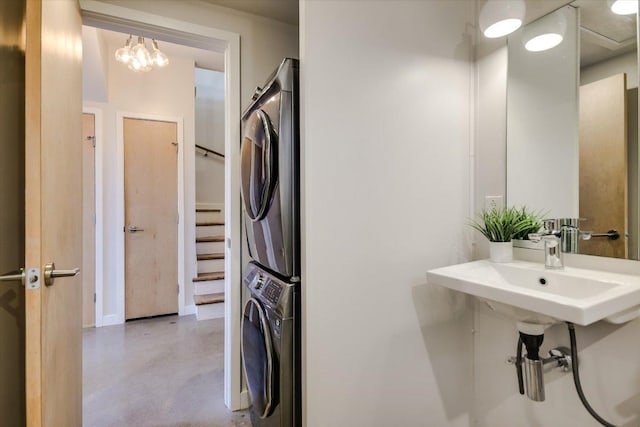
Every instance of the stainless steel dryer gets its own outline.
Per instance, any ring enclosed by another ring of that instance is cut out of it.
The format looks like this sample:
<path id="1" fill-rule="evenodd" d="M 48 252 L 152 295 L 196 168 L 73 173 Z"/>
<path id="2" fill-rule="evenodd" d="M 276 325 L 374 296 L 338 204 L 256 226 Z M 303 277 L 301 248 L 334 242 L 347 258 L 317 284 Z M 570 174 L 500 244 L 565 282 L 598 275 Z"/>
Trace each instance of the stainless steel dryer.
<path id="1" fill-rule="evenodd" d="M 299 283 L 286 282 L 260 268 L 257 264 L 252 262 L 248 265 L 243 280 L 250 292 L 250 297 L 245 306 L 242 321 L 242 352 L 245 375 L 252 403 L 252 422 L 255 427 L 301 427 L 301 413 L 300 392 L 301 388 L 300 363 L 300 329 L 299 325 L 300 301 Z"/>
<path id="2" fill-rule="evenodd" d="M 258 89 L 251 104 L 245 111 L 242 118 L 243 138 L 241 145 L 241 185 L 246 231 L 250 255 L 259 264 L 286 279 L 296 281 L 300 275 L 299 179 L 298 70 L 298 61 L 287 57 L 262 88 Z"/>

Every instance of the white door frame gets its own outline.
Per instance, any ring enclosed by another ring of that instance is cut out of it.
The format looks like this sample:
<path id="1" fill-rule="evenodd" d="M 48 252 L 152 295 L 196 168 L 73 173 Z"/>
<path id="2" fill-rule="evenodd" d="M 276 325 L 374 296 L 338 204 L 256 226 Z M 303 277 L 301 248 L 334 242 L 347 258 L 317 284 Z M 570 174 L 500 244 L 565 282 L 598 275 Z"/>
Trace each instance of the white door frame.
<path id="1" fill-rule="evenodd" d="M 102 109 L 83 105 L 83 113 L 94 114 L 94 172 L 95 224 L 95 255 L 94 266 L 95 276 L 94 280 L 95 304 L 95 326 L 99 327 L 103 326 L 103 240 L 103 185 L 102 178 L 103 174 L 102 170 L 103 164 L 101 160 L 103 157 L 103 126 Z"/>
<path id="2" fill-rule="evenodd" d="M 179 220 L 178 224 L 177 245 L 178 285 L 179 291 L 176 296 L 178 300 L 178 315 L 186 315 L 185 297 L 185 269 L 185 233 L 186 229 L 184 200 L 185 188 L 184 165 L 184 142 L 183 125 L 184 121 L 182 117 L 165 116 L 152 114 L 116 111 L 116 169 L 117 173 L 116 194 L 118 217 L 118 229 L 122 228 L 123 232 L 118 234 L 117 244 L 118 250 L 116 295 L 118 323 L 125 323 L 126 286 L 125 279 L 126 275 L 125 266 L 125 234 L 124 229 L 127 225 L 125 221 L 125 209 L 124 148 L 124 118 L 155 121 L 170 122 L 177 124 L 177 141 L 178 146 L 177 159 L 177 208 Z"/>
<path id="3" fill-rule="evenodd" d="M 142 35 L 162 35 L 165 40 L 224 53 L 225 63 L 225 231 L 226 241 L 225 274 L 224 383 L 224 393 L 225 405 L 232 410 L 236 410 L 248 407 L 248 394 L 242 383 L 241 346 L 241 318 L 242 314 L 241 299 L 242 282 L 241 271 L 241 240 L 240 169 L 239 149 L 240 139 L 240 39 L 239 34 L 156 15 L 124 7 L 91 0 L 80 0 L 84 24 L 117 31 L 131 32 L 133 30 Z M 187 230 L 186 239 L 192 237 L 195 242 L 195 206 L 184 206 L 193 216 L 193 230 Z M 186 158 L 195 161 L 195 147 L 185 146 L 183 151 L 189 150 L 193 152 L 193 156 L 187 154 Z M 192 255 L 195 260 L 195 247 Z M 195 187 L 189 190 L 195 193 Z M 186 256 L 190 255 L 190 251 L 186 251 Z M 190 227 L 186 220 L 185 227 Z"/>

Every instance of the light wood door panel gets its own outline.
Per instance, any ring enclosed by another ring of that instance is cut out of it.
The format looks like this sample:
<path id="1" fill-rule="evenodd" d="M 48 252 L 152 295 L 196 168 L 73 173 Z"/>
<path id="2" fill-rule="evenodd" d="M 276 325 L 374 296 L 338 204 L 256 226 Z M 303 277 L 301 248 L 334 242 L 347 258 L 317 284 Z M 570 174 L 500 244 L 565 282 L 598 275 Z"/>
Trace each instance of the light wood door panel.
<path id="1" fill-rule="evenodd" d="M 177 230 L 177 123 L 171 122 L 125 118 L 123 123 L 124 141 L 125 177 L 125 318 L 132 319 L 178 312 Z M 144 231 L 129 232 L 130 226 L 135 226 Z"/>
<path id="2" fill-rule="evenodd" d="M 83 173 L 82 185 L 83 189 L 83 257 L 82 266 L 83 300 L 83 326 L 95 326 L 95 282 L 95 114 L 83 113 L 82 118 L 82 138 L 81 142 L 83 155 L 82 167 Z"/>
<path id="3" fill-rule="evenodd" d="M 77 139 L 81 138 L 82 90 L 81 17 L 78 2 L 74 0 L 27 0 L 26 51 L 25 224 L 26 243 L 25 258 L 26 266 L 43 269 L 46 263 L 55 262 L 57 268 L 69 269 L 79 267 L 82 261 L 82 151 Z M 26 388 L 27 426 L 38 427 L 80 426 L 82 422 L 82 288 L 80 276 L 56 279 L 53 286 L 45 286 L 41 277 L 41 287 L 26 290 Z"/>
<path id="4" fill-rule="evenodd" d="M 627 144 L 626 79 L 625 74 L 618 74 L 580 87 L 580 179 L 580 217 L 585 219 L 580 225 L 581 229 L 605 234 L 609 229 L 616 229 L 621 235 L 620 239 L 613 241 L 603 237 L 579 242 L 579 252 L 583 254 L 622 258 L 628 258 L 628 245 L 624 236 L 627 229 L 628 215 Z"/>

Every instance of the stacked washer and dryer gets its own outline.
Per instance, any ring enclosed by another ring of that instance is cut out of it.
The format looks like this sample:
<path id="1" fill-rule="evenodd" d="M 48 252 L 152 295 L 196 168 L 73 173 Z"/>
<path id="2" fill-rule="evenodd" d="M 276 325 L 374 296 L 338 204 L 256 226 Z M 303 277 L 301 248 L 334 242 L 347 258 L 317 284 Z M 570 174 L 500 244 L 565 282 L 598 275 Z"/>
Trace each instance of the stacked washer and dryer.
<path id="1" fill-rule="evenodd" d="M 252 421 L 254 426 L 296 427 L 301 425 L 300 310 L 300 196 L 298 76 L 298 60 L 286 58 L 261 89 L 258 89 L 242 118 L 243 138 L 241 144 L 241 184 L 245 227 L 251 260 L 244 270 L 243 281 L 250 294 L 243 311 L 242 326 L 242 353 L 244 370 L 252 404 Z"/>

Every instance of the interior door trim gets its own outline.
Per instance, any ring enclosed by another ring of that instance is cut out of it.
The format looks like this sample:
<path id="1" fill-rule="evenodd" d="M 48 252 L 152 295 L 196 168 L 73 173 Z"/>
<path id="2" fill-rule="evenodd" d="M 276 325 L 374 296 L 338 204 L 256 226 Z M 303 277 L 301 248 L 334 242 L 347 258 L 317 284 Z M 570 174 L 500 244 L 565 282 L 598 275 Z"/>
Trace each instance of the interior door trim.
<path id="1" fill-rule="evenodd" d="M 103 151 L 104 142 L 103 135 L 103 110 L 100 108 L 96 108 L 83 105 L 83 113 L 94 115 L 94 134 L 95 138 L 94 161 L 94 172 L 95 176 L 94 181 L 95 187 L 94 191 L 95 205 L 95 253 L 94 267 L 95 279 L 95 326 L 99 327 L 103 326 L 103 308 L 104 304 L 103 287 L 103 271 L 104 267 L 103 262 L 103 221 L 103 165 L 101 160 L 104 156 Z"/>

